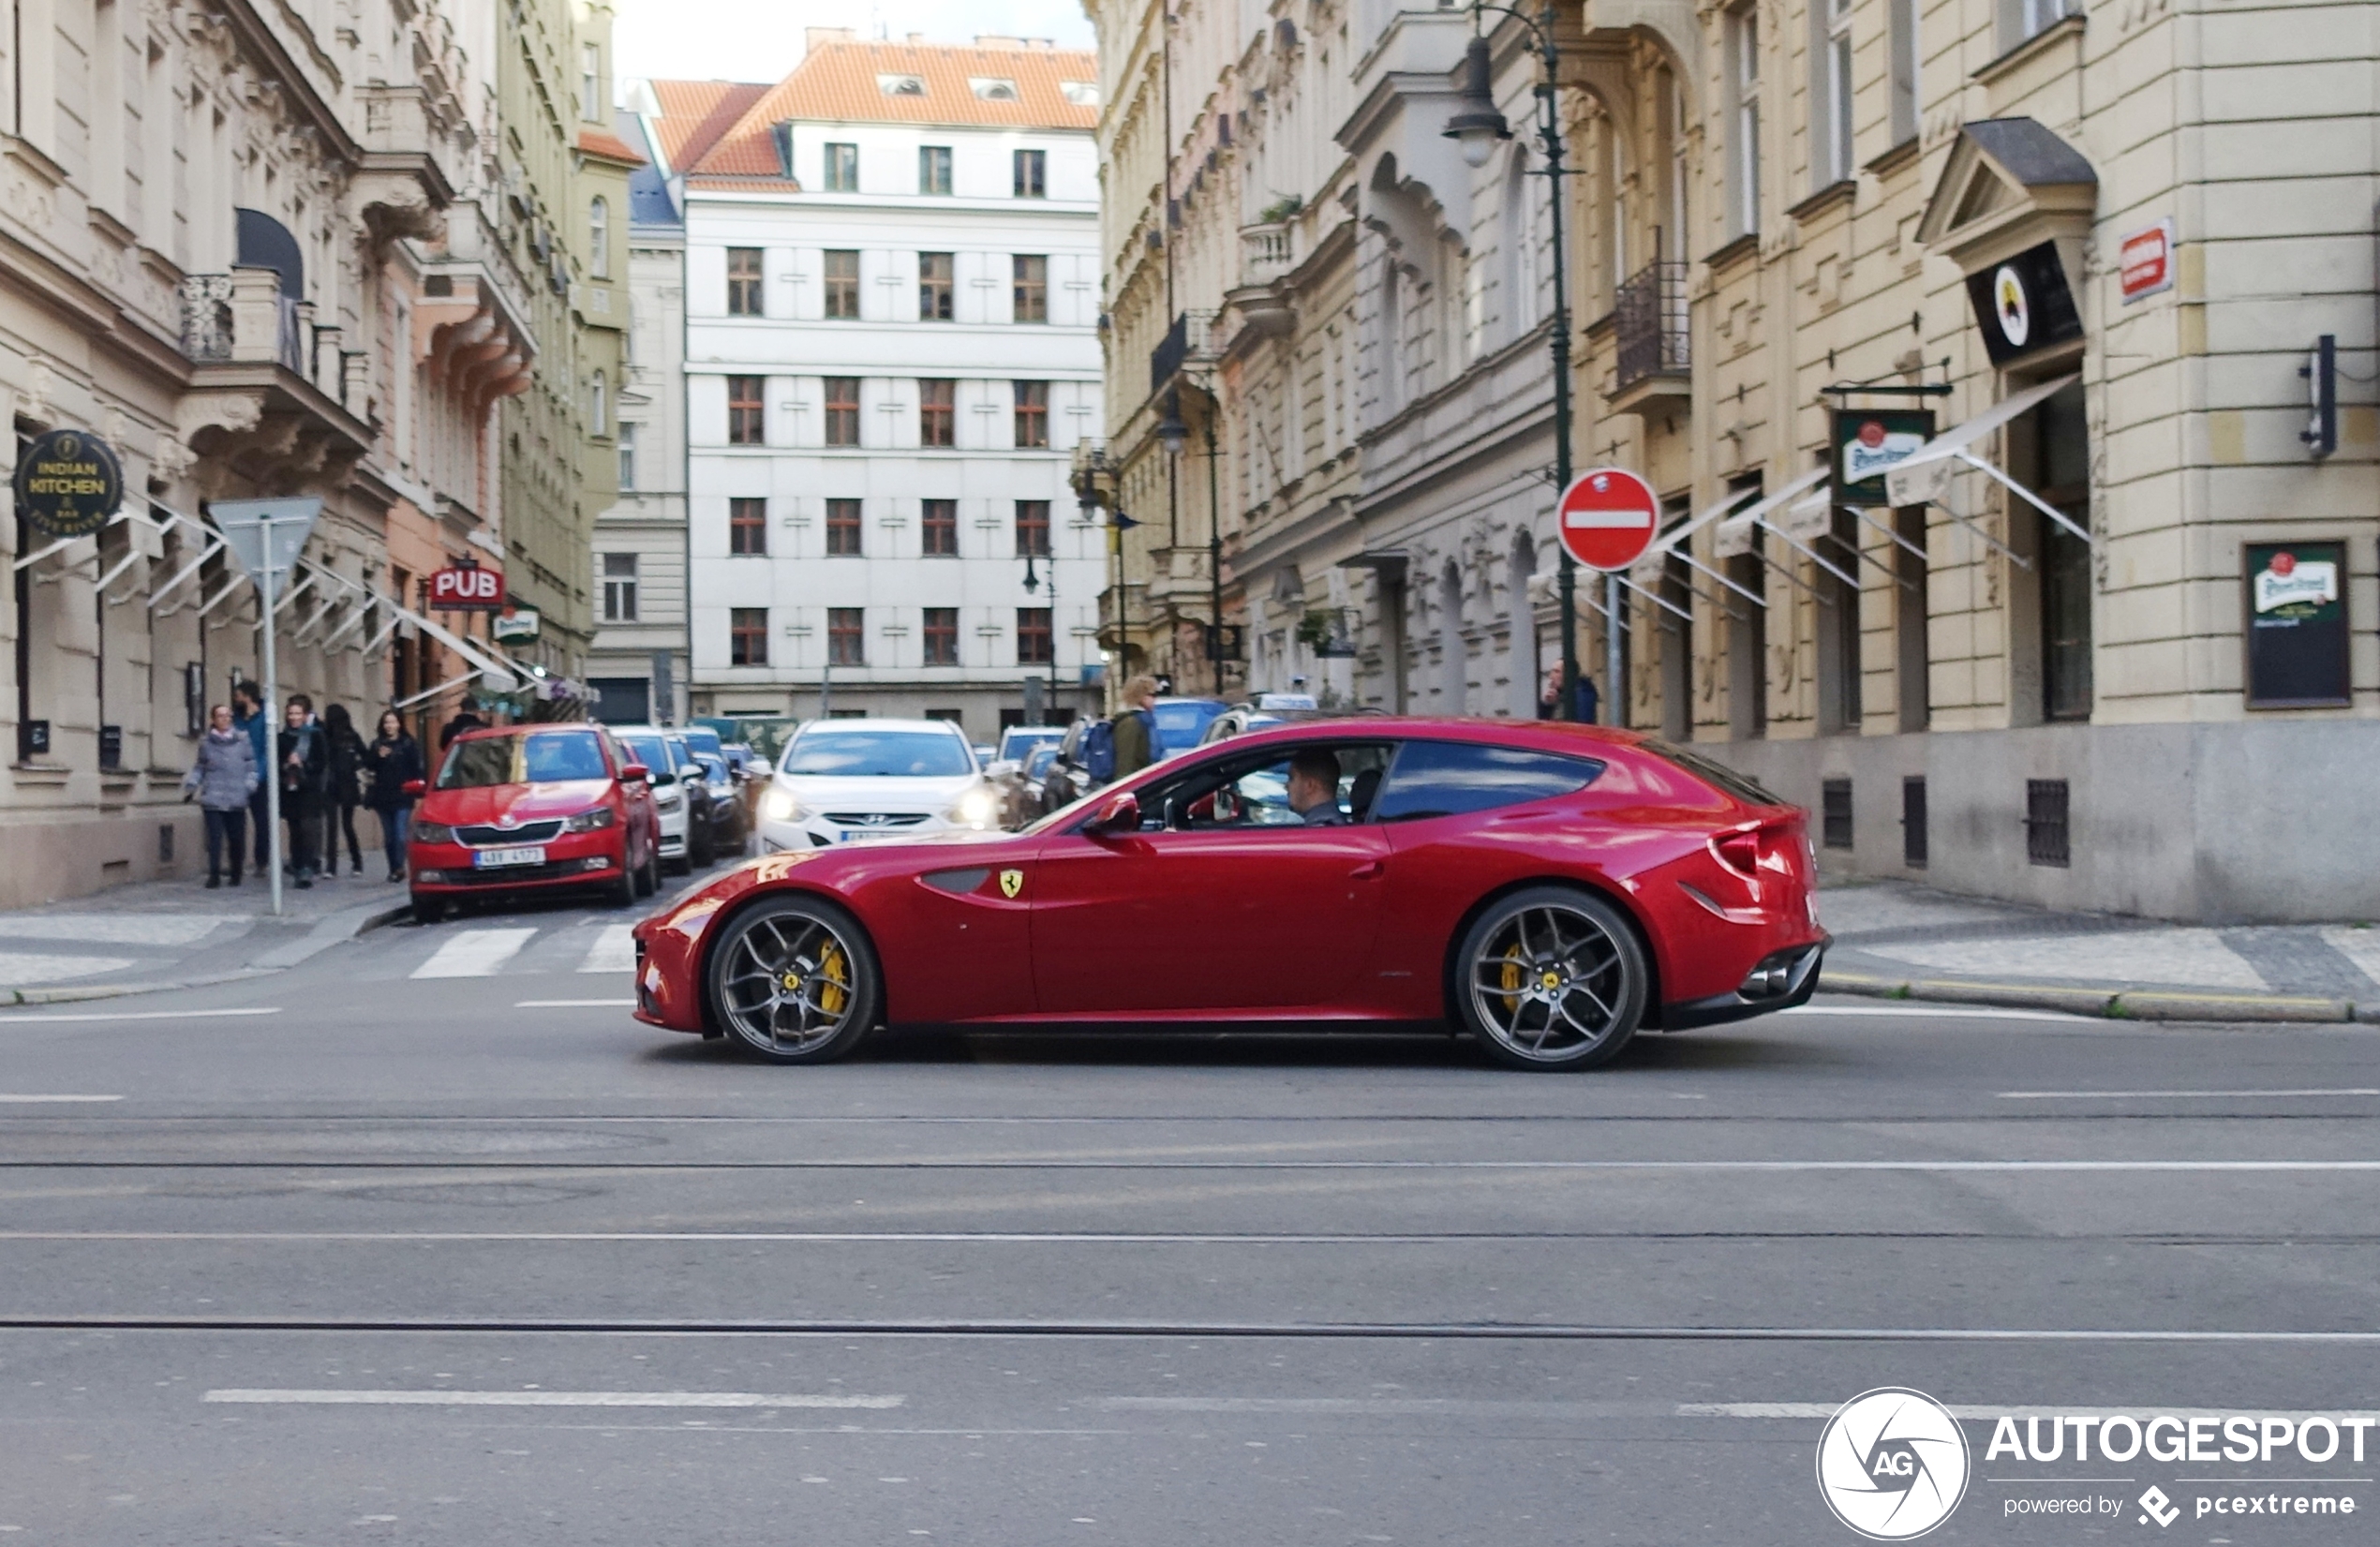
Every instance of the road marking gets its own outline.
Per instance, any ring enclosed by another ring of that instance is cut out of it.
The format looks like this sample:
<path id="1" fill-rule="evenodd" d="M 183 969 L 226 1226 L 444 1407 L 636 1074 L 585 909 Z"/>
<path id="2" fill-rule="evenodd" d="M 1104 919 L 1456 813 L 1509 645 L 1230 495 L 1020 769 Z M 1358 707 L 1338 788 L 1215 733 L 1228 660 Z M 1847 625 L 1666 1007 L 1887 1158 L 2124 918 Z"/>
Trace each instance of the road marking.
<path id="1" fill-rule="evenodd" d="M 1991 1420 L 2005 1415 L 2020 1418 L 2081 1412 L 2153 1413 L 2187 1420 L 2229 1417 L 2236 1409 L 2185 1407 L 2149 1403 L 2083 1403 L 2048 1407 L 2022 1406 L 1946 1405 L 1953 1416 L 1964 1420 Z M 1835 1415 L 1843 1403 L 1740 1402 L 1678 1404 L 1675 1416 L 1765 1419 L 1824 1419 Z M 2295 1411 L 2258 1407 L 2255 1412 L 2297 1420 L 2319 1415 L 2334 1419 L 2380 1418 L 2380 1414 L 2337 1409 Z"/>
<path id="2" fill-rule="evenodd" d="M 636 1001 L 632 998 L 616 999 L 540 999 L 516 1002 L 515 1007 L 525 1008 L 602 1007 L 610 1008 L 635 1007 Z"/>
<path id="3" fill-rule="evenodd" d="M 1139 1160 L 1125 1156 L 1092 1160 L 961 1156 L 938 1159 L 869 1158 L 731 1161 L 450 1160 L 275 1160 L 0 1159 L 0 1171 L 147 1170 L 167 1164 L 191 1171 L 377 1172 L 466 1169 L 489 1174 L 602 1175 L 822 1171 L 885 1172 L 974 1171 L 1301 1172 L 1363 1171 L 1822 1173 L 2240 1173 L 2352 1174 L 2380 1172 L 2380 1159 L 2303 1160 Z"/>
<path id="4" fill-rule="evenodd" d="M 2265 1097 L 2380 1097 L 2380 1088 L 2304 1088 L 2297 1089 L 2049 1091 L 1997 1093 L 1998 1099 L 2018 1100 L 2085 1099 L 2229 1099 Z"/>
<path id="5" fill-rule="evenodd" d="M 2104 1018 L 2086 1017 L 2062 1012 L 1982 1008 L 1942 1008 L 1912 1000 L 1906 1008 L 1876 1006 L 1840 1006 L 1806 1004 L 1776 1013 L 1794 1016 L 1818 1015 L 1858 1017 L 1893 1017 L 1897 1018 L 2004 1019 L 2102 1022 Z"/>
<path id="6" fill-rule="evenodd" d="M 0 1026 L 23 1023 L 83 1022 L 101 1022 L 124 1020 L 175 1019 L 264 1016 L 282 1013 L 281 1007 L 240 1007 L 186 1010 L 96 1012 L 21 1013 L 0 1013 Z"/>
<path id="7" fill-rule="evenodd" d="M 635 960 L 632 934 L 633 925 L 613 924 L 603 929 L 578 969 L 582 973 L 630 973 L 634 970 Z"/>
<path id="8" fill-rule="evenodd" d="M 711 1391 L 627 1391 L 350 1390 L 270 1389 L 217 1389 L 203 1393 L 206 1403 L 284 1405 L 429 1406 L 524 1406 L 545 1407 L 890 1409 L 903 1406 L 904 1396 Z"/>
<path id="9" fill-rule="evenodd" d="M 0 1093 L 0 1104 L 47 1104 L 104 1103 L 119 1101 L 124 1098 L 117 1094 L 20 1093 Z"/>
<path id="10" fill-rule="evenodd" d="M 492 975 L 512 959 L 538 931 L 533 928 L 465 930 L 445 942 L 435 953 L 409 974 L 413 978 L 445 978 Z"/>

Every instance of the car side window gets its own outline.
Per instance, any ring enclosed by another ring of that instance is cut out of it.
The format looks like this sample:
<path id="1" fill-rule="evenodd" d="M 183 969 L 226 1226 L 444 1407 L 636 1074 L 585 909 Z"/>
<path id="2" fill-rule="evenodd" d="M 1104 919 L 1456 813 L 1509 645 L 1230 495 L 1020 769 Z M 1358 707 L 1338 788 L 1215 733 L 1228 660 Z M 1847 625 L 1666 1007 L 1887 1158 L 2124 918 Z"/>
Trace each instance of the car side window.
<path id="1" fill-rule="evenodd" d="M 1474 812 L 1572 794 L 1588 786 L 1605 766 L 1594 759 L 1476 743 L 1411 741 L 1403 744 L 1376 802 L 1375 821 L 1392 823 Z"/>
<path id="2" fill-rule="evenodd" d="M 1144 828 L 1197 831 L 1309 826 L 1320 820 L 1335 826 L 1365 822 L 1391 749 L 1380 743 L 1323 743 L 1272 748 L 1258 755 L 1213 761 L 1152 789 L 1142 800 Z M 1336 778 L 1331 781 L 1335 820 L 1295 809 L 1290 786 L 1295 765 L 1323 760 L 1335 766 Z"/>

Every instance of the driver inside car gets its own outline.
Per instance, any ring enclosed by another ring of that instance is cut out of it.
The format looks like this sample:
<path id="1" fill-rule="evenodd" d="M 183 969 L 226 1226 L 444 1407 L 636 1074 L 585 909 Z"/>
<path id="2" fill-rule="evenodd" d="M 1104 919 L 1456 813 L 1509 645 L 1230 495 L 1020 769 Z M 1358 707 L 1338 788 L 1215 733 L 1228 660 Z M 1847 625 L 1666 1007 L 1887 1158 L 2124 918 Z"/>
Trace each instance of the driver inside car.
<path id="1" fill-rule="evenodd" d="M 1287 791 L 1289 807 L 1302 825 L 1309 826 L 1345 826 L 1348 820 L 1337 802 L 1341 767 L 1336 754 L 1326 748 L 1310 748 L 1300 751 L 1290 762 Z"/>

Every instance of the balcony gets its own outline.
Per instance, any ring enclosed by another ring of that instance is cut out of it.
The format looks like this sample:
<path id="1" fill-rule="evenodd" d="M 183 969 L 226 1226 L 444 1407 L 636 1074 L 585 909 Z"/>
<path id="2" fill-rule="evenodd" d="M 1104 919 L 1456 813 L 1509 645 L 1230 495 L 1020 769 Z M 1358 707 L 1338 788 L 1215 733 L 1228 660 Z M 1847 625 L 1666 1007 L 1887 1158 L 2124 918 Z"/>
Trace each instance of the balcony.
<path id="1" fill-rule="evenodd" d="M 1216 313 L 1211 310 L 1194 309 L 1177 315 L 1163 339 L 1151 354 L 1151 394 L 1162 392 L 1183 367 L 1211 364 L 1215 357 L 1211 336 Z"/>
<path id="2" fill-rule="evenodd" d="M 1237 324 L 1230 330 L 1229 349 L 1235 350 L 1253 340 L 1281 336 L 1295 331 L 1296 306 L 1285 281 L 1297 263 L 1294 225 L 1286 220 L 1260 223 L 1241 228 L 1242 249 L 1239 284 L 1225 293 Z"/>
<path id="3" fill-rule="evenodd" d="M 263 266 L 237 266 L 229 273 L 188 275 L 180 283 L 181 349 L 192 366 L 190 386 L 177 412 L 177 439 L 202 454 L 236 463 L 261 486 L 312 487 L 327 480 L 342 482 L 371 443 L 364 354 L 341 349 L 342 330 L 315 324 L 312 305 L 285 294 L 278 272 Z"/>
<path id="4" fill-rule="evenodd" d="M 1646 414 L 1678 407 L 1690 398 L 1690 335 L 1687 292 L 1688 263 L 1662 260 L 1649 264 L 1617 288 L 1613 315 L 1617 358 L 1610 406 L 1613 412 Z"/>
<path id="5" fill-rule="evenodd" d="M 1273 221 L 1241 227 L 1242 252 L 1241 283 L 1244 286 L 1270 285 L 1289 272 L 1295 263 L 1293 227 L 1288 221 Z"/>

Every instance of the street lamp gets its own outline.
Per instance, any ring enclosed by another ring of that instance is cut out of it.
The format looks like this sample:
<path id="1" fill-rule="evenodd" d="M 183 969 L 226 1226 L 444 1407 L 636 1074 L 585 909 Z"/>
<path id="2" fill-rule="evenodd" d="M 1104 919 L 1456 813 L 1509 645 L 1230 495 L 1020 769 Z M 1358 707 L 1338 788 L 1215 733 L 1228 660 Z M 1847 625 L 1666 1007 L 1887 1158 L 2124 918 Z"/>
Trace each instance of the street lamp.
<path id="1" fill-rule="evenodd" d="M 1179 388 L 1168 390 L 1162 417 L 1154 432 L 1168 458 L 1178 463 L 1184 453 L 1189 432 L 1181 415 Z"/>
<path id="2" fill-rule="evenodd" d="M 1050 619 L 1049 674 L 1049 688 L 1044 707 L 1044 723 L 1050 723 L 1047 717 L 1055 711 L 1058 690 L 1058 656 L 1059 621 L 1057 604 L 1057 581 L 1058 570 L 1053 544 L 1048 582 L 1048 598 Z M 1029 552 L 1022 587 L 1029 597 L 1034 596 L 1041 583 L 1034 567 L 1034 555 Z"/>
<path id="3" fill-rule="evenodd" d="M 1484 13 L 1495 12 L 1518 21 L 1542 69 L 1536 88 L 1538 132 L 1549 182 L 1553 313 L 1550 337 L 1554 401 L 1555 484 L 1566 491 L 1572 478 L 1570 340 L 1562 224 L 1565 146 L 1559 120 L 1556 11 L 1549 0 L 1535 18 L 1510 7 L 1475 2 L 1471 7 L 1476 33 L 1465 48 L 1461 105 L 1443 132 L 1461 142 L 1464 160 L 1474 169 L 1485 165 L 1498 141 L 1511 138 L 1511 130 L 1493 99 L 1490 44 L 1478 29 Z M 1578 653 L 1576 606 L 1577 564 L 1566 546 L 1556 543 L 1560 606 L 1562 680 L 1555 718 L 1569 720 L 1577 718 Z M 1618 626 L 1616 602 L 1607 602 L 1615 636 Z M 1614 576 L 1608 592 L 1615 599 L 1618 582 Z M 1616 691 L 1610 700 L 1617 716 Z"/>

